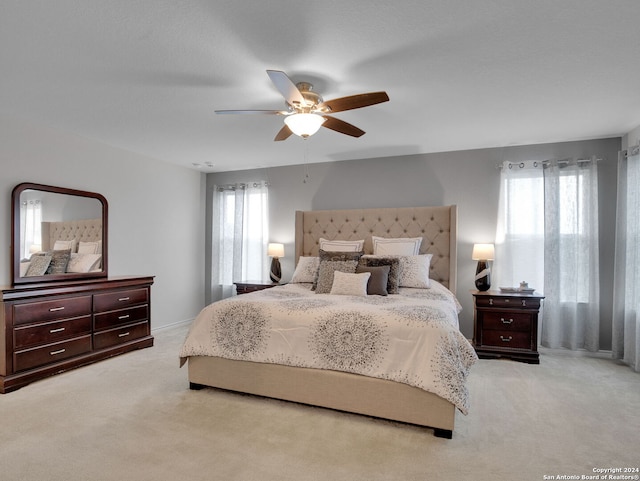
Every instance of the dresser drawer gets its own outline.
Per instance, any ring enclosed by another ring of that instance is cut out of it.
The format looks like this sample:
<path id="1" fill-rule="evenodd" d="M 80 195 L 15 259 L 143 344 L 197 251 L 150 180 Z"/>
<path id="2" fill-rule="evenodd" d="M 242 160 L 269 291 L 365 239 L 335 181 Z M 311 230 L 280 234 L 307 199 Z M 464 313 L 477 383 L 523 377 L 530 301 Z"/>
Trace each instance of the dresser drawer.
<path id="1" fill-rule="evenodd" d="M 40 347 L 18 351 L 14 355 L 14 371 L 20 371 L 33 368 L 73 357 L 91 351 L 91 335 L 87 335 L 81 337 Z"/>
<path id="2" fill-rule="evenodd" d="M 94 349 L 101 349 L 109 347 L 149 335 L 150 331 L 149 323 L 147 321 L 125 326 L 114 329 L 107 330 L 96 334 L 94 334 Z"/>
<path id="3" fill-rule="evenodd" d="M 91 333 L 91 315 L 70 319 L 22 326 L 14 329 L 14 343 L 15 349 L 20 349 L 31 346 L 47 343 L 47 344 Z"/>
<path id="4" fill-rule="evenodd" d="M 96 331 L 100 330 L 109 329 L 120 325 L 132 323 L 138 321 L 148 320 L 149 314 L 148 305 L 143 305 L 124 309 L 97 314 L 94 317 L 94 328 Z"/>
<path id="5" fill-rule="evenodd" d="M 482 346 L 491 346 L 503 348 L 526 349 L 531 349 L 531 337 L 529 332 L 515 331 L 483 330 L 482 335 Z"/>
<path id="6" fill-rule="evenodd" d="M 20 304 L 13 305 L 13 319 L 14 325 L 77 317 L 91 314 L 92 306 L 92 301 L 91 296 L 77 296 L 79 297 L 60 298 L 52 300 L 43 301 Z"/>
<path id="7" fill-rule="evenodd" d="M 515 331 L 523 331 L 530 332 L 532 324 L 531 314 L 526 312 L 510 311 L 506 310 L 504 311 L 487 311 L 482 313 L 482 323 L 483 329 L 492 330 Z"/>
<path id="8" fill-rule="evenodd" d="M 101 294 L 97 294 L 93 296 L 94 308 L 94 312 L 101 312 L 125 308 L 131 306 L 139 304 L 144 304 L 149 302 L 149 291 L 145 288 L 137 289 L 123 290 Z"/>

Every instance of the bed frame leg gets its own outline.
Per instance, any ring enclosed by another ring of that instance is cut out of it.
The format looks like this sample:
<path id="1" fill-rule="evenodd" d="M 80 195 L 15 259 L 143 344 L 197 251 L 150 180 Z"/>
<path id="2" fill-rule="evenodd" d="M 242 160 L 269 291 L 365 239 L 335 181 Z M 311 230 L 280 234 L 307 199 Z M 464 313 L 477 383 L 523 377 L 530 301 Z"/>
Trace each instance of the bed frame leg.
<path id="1" fill-rule="evenodd" d="M 453 431 L 451 430 L 442 429 L 438 428 L 434 428 L 434 436 L 437 437 L 447 439 L 452 439 L 453 433 Z"/>
<path id="2" fill-rule="evenodd" d="M 205 388 L 206 387 L 205 385 L 191 382 L 189 384 L 189 388 L 192 390 L 201 390 Z"/>

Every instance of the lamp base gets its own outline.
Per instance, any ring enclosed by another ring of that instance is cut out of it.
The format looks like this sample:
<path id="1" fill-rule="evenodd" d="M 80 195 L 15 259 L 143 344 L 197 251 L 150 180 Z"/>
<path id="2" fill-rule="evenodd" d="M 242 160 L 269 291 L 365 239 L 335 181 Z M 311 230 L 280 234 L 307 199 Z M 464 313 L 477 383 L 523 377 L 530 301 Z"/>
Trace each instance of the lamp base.
<path id="1" fill-rule="evenodd" d="M 270 277 L 271 281 L 275 283 L 279 283 L 281 280 L 282 273 L 281 272 L 281 266 L 278 258 L 273 256 L 270 271 Z"/>
<path id="2" fill-rule="evenodd" d="M 489 290 L 491 286 L 490 271 L 487 261 L 479 260 L 477 266 L 475 280 L 475 284 L 476 288 L 480 291 L 485 291 Z"/>

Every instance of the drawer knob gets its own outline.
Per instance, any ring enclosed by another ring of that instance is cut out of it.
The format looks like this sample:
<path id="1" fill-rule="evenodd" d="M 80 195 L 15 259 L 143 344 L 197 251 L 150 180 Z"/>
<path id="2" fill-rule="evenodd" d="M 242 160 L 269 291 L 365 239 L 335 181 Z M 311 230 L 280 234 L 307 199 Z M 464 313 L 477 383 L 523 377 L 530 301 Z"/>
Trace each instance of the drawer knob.
<path id="1" fill-rule="evenodd" d="M 49 309 L 50 312 L 54 312 L 63 310 L 66 308 L 63 306 L 60 307 L 52 308 Z"/>
<path id="2" fill-rule="evenodd" d="M 66 328 L 64 327 L 60 327 L 62 328 L 52 329 L 51 328 L 50 333 L 57 333 L 65 331 Z"/>
<path id="3" fill-rule="evenodd" d="M 511 324 L 513 323 L 513 319 L 511 318 L 509 319 L 501 318 L 501 322 L 504 324 Z"/>
<path id="4" fill-rule="evenodd" d="M 64 353 L 67 350 L 65 349 L 64 348 L 59 350 L 50 352 L 50 355 L 53 356 Z"/>
<path id="5" fill-rule="evenodd" d="M 500 338 L 503 342 L 510 342 L 512 340 L 512 336 L 505 337 L 501 335 Z"/>
<path id="6" fill-rule="evenodd" d="M 121 302 L 130 300 L 130 297 L 121 297 L 123 298 L 120 298 L 117 300 Z"/>
<path id="7" fill-rule="evenodd" d="M 117 336 L 121 338 L 131 335 L 130 334 L 130 332 L 124 332 L 126 333 L 122 333 Z"/>

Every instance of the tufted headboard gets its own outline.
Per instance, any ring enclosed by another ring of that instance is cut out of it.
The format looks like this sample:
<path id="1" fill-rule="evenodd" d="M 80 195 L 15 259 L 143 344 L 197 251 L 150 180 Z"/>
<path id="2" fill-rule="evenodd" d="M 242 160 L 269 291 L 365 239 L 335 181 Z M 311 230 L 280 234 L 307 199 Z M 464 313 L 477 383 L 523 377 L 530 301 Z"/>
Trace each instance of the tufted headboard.
<path id="1" fill-rule="evenodd" d="M 317 256 L 319 252 L 319 239 L 365 240 L 364 248 L 365 254 L 372 254 L 372 236 L 392 238 L 405 237 L 423 237 L 420 254 L 433 254 L 430 277 L 446 286 L 455 294 L 456 288 L 457 250 L 457 206 L 451 206 L 336 210 L 296 211 L 296 219 L 295 256 L 296 264 L 300 256 Z"/>
<path id="2" fill-rule="evenodd" d="M 56 240 L 71 240 L 75 239 L 79 242 L 93 242 L 102 240 L 103 236 L 102 227 L 102 220 L 99 218 L 95 219 L 90 219 L 69 221 L 53 222 L 41 222 L 42 250 L 47 251 L 52 250 Z"/>

